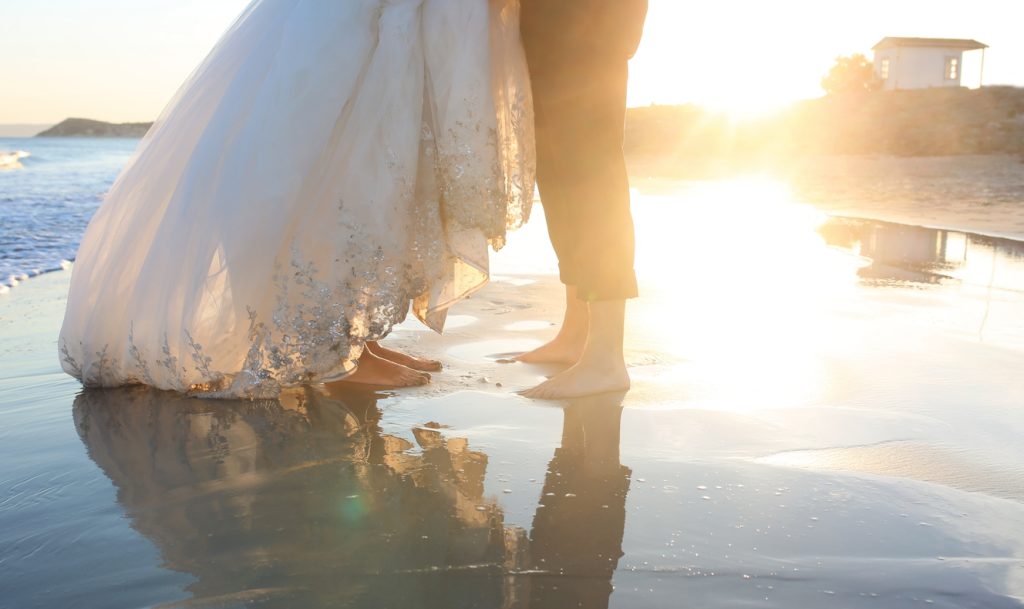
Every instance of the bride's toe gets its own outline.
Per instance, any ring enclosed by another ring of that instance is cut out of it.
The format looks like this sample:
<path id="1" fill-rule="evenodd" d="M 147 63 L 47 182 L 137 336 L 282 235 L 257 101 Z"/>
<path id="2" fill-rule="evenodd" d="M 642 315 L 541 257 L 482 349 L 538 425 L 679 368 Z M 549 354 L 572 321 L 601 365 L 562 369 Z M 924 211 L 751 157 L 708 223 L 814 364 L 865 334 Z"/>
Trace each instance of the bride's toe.
<path id="1" fill-rule="evenodd" d="M 402 387 L 413 387 L 427 385 L 431 380 L 431 375 L 412 369 L 404 367 L 398 375 L 396 384 Z"/>
<path id="2" fill-rule="evenodd" d="M 437 372 L 442 370 L 443 366 L 441 362 L 437 360 L 423 360 L 422 367 L 421 369 L 426 372 Z"/>

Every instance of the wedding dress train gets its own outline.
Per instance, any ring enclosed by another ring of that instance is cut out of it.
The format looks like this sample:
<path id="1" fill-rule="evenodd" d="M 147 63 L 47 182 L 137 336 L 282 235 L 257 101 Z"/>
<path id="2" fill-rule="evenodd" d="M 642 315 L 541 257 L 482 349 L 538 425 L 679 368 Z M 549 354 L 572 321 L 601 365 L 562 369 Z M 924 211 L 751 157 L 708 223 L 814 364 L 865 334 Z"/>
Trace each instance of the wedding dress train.
<path id="1" fill-rule="evenodd" d="M 352 371 L 366 341 L 382 338 L 411 311 L 431 328 L 441 331 L 448 307 L 485 284 L 488 274 L 488 246 L 502 247 L 507 230 L 527 221 L 533 195 L 534 161 L 528 77 L 519 41 L 517 0 L 255 0 L 176 95 L 143 141 L 90 223 L 76 259 L 59 347 L 63 369 L 90 387 L 141 383 L 164 389 L 227 397 L 272 398 L 284 387 L 341 378 Z"/>

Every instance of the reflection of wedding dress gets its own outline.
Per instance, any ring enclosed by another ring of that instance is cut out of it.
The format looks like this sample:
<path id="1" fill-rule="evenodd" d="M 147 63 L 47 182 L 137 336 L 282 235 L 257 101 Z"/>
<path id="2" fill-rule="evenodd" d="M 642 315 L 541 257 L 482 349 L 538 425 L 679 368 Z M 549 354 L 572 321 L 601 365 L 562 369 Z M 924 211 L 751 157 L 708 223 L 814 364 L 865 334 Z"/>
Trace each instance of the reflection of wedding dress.
<path id="1" fill-rule="evenodd" d="M 501 593 L 499 577 L 466 577 L 482 565 L 499 563 L 505 545 L 500 507 L 482 496 L 488 456 L 470 448 L 465 440 L 446 438 L 425 426 L 415 429 L 416 448 L 408 439 L 382 433 L 376 401 L 371 393 L 330 397 L 312 388 L 299 392 L 286 392 L 283 400 L 210 401 L 139 387 L 83 391 L 74 402 L 75 425 L 92 459 L 116 485 L 118 500 L 135 530 L 152 541 L 161 552 L 163 567 L 191 574 L 197 579 L 187 590 L 196 598 L 179 606 L 247 606 L 245 600 L 262 607 L 456 607 L 469 605 L 498 606 Z M 170 599 L 156 597 L 153 606 Z"/>
<path id="2" fill-rule="evenodd" d="M 352 370 L 365 342 L 385 336 L 410 310 L 438 331 L 450 305 L 486 283 L 489 245 L 502 246 L 506 229 L 526 221 L 533 192 L 532 143 L 528 80 L 519 44 L 517 0 L 255 0 L 191 77 L 144 140 L 90 224 L 76 261 L 60 344 L 63 369 L 92 387 L 142 383 L 166 389 L 211 392 L 224 396 L 264 397 L 276 395 L 281 387 L 341 377 Z"/>
<path id="3" fill-rule="evenodd" d="M 140 387 L 83 391 L 74 399 L 74 424 L 91 458 L 115 484 L 118 502 L 134 529 L 157 545 L 164 567 L 196 577 L 187 590 L 195 599 L 175 606 L 243 606 L 248 600 L 261 607 L 512 607 L 536 609 L 607 607 L 622 551 L 630 470 L 620 464 L 621 395 L 607 394 L 581 401 L 565 410 L 561 445 L 547 468 L 531 531 L 510 524 L 500 502 L 485 493 L 488 465 L 494 458 L 437 422 L 412 426 L 383 419 L 375 394 L 311 387 L 283 392 L 280 400 L 204 400 Z M 153 576 L 145 588 L 155 595 L 138 604 L 157 605 L 170 599 L 159 597 L 160 579 Z"/>

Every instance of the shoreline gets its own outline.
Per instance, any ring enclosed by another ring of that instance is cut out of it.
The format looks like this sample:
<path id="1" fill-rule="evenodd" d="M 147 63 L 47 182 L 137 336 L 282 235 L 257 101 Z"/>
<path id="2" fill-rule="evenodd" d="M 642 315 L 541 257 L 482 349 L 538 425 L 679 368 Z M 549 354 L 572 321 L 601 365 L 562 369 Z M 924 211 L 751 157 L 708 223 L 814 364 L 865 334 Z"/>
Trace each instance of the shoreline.
<path id="1" fill-rule="evenodd" d="M 898 216 L 888 216 L 884 214 L 876 214 L 858 213 L 852 210 L 840 213 L 826 211 L 822 210 L 825 215 L 834 220 L 845 220 L 874 222 L 915 229 L 922 229 L 961 234 L 970 237 L 995 240 L 1013 244 L 1024 244 L 1024 234 L 968 229 L 956 225 L 939 222 L 909 222 Z M 7 277 L 0 281 L 0 297 L 10 294 L 18 286 L 31 280 L 51 273 L 72 270 L 75 258 L 61 260 L 58 266 L 36 269 Z M 671 182 L 678 182 L 678 180 L 665 180 Z M 652 178 L 659 181 L 664 178 Z M 697 180 L 694 182 L 704 182 L 704 180 Z M 807 204 L 817 209 L 813 204 Z"/>
<path id="2" fill-rule="evenodd" d="M 74 259 L 69 260 L 63 259 L 59 266 L 42 269 L 36 269 L 16 275 L 11 275 L 0 283 L 0 296 L 8 294 L 16 287 L 33 279 L 53 273 L 64 271 L 70 271 L 74 263 Z"/>
<path id="3" fill-rule="evenodd" d="M 913 223 L 881 216 L 861 215 L 853 213 L 846 213 L 842 214 L 828 214 L 830 218 L 874 222 L 918 229 L 923 229 L 962 234 L 971 237 L 976 237 L 1020 244 L 1024 244 L 1024 235 L 1009 233 L 1000 233 L 993 231 L 966 230 L 956 226 L 939 223 Z"/>
<path id="4" fill-rule="evenodd" d="M 913 229 L 921 229 L 960 234 L 965 236 L 999 241 L 1012 244 L 1024 244 L 1024 235 L 983 231 L 968 230 L 955 226 L 938 223 L 912 223 L 903 221 L 898 218 L 891 218 L 878 215 L 873 215 L 850 213 L 835 213 L 823 212 L 832 220 L 847 220 L 879 223 Z M 59 266 L 37 269 L 18 275 L 9 277 L 0 282 L 0 297 L 8 295 L 21 284 L 52 273 L 72 270 L 75 259 L 62 259 Z"/>

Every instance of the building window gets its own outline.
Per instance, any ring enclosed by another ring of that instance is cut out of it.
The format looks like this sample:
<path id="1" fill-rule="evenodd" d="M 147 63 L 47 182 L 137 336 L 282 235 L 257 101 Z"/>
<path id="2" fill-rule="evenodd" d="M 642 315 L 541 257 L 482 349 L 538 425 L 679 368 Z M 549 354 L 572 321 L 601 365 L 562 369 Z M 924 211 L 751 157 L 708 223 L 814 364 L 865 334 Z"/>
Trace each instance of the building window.
<path id="1" fill-rule="evenodd" d="M 945 67 L 945 78 L 948 80 L 958 80 L 960 74 L 959 70 L 960 66 L 960 62 L 959 58 L 953 57 L 947 57 Z"/>
<path id="2" fill-rule="evenodd" d="M 880 69 L 880 77 L 884 80 L 888 80 L 890 75 L 890 59 L 886 58 L 881 60 Z"/>

